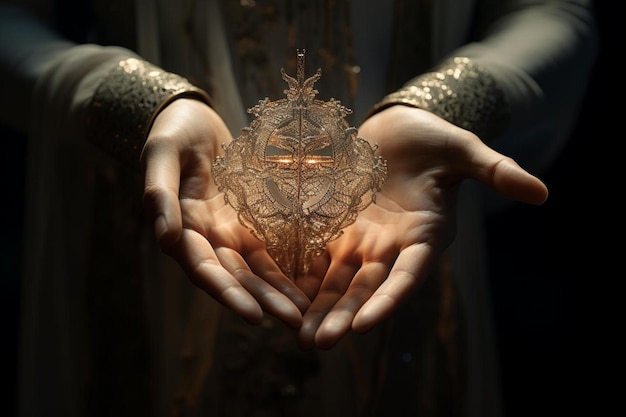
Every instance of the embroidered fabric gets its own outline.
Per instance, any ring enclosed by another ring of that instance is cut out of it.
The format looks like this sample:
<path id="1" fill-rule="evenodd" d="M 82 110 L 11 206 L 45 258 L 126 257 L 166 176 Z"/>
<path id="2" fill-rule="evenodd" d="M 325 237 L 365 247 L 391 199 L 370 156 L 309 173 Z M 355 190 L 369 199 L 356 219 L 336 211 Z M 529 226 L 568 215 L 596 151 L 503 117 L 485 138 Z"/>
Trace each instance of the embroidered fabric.
<path id="1" fill-rule="evenodd" d="M 150 128 L 157 114 L 168 104 L 177 98 L 186 97 L 198 99 L 210 105 L 210 97 L 205 91 L 193 85 L 186 79 L 176 74 L 170 73 L 146 61 L 134 58 L 130 58 L 119 62 L 103 80 L 97 89 L 87 109 L 86 124 L 87 138 L 95 144 L 120 160 L 131 165 L 136 165 L 139 161 L 143 146 Z"/>
<path id="2" fill-rule="evenodd" d="M 421 75 L 411 80 L 398 90 L 385 96 L 380 102 L 376 104 L 368 116 L 372 115 L 394 104 L 401 104 L 421 108 L 436 114 L 454 124 L 475 133 L 483 139 L 489 139 L 502 132 L 508 123 L 509 115 L 509 108 L 503 93 L 499 88 L 494 78 L 483 68 L 474 64 L 468 57 L 455 57 L 446 61 L 435 70 Z"/>

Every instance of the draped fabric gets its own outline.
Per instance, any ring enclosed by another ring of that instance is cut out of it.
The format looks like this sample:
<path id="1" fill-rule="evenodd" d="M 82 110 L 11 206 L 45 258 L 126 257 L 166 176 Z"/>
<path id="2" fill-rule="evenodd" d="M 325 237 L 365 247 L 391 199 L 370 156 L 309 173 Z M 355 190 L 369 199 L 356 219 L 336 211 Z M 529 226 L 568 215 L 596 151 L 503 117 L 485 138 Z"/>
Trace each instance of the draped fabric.
<path id="1" fill-rule="evenodd" d="M 99 79 L 119 60 L 137 54 L 170 71 L 179 73 L 209 91 L 234 136 L 247 124 L 246 109 L 259 99 L 281 93 L 282 85 L 275 80 L 281 66 L 289 72 L 298 46 L 306 47 L 309 72 L 321 66 L 323 99 L 334 97 L 355 108 L 355 123 L 378 98 L 462 45 L 470 36 L 473 0 L 420 1 L 372 2 L 339 0 L 299 1 L 136 0 L 134 9 L 121 19 L 111 19 L 131 2 L 94 1 L 95 28 L 107 43 L 124 47 L 78 46 L 59 53 L 40 78 L 34 94 L 29 149 L 29 184 L 20 366 L 20 416 L 28 417 L 56 415 L 73 416 L 366 416 L 393 415 L 498 417 L 500 410 L 497 370 L 484 265 L 482 226 L 483 207 L 474 184 L 463 184 L 459 198 L 458 236 L 436 271 L 396 316 L 364 336 L 349 335 L 330 351 L 300 352 L 295 346 L 293 334 L 270 316 L 259 326 L 249 326 L 191 284 L 174 262 L 159 251 L 141 209 L 141 176 L 89 146 L 82 136 L 82 112 Z M 471 45 L 463 51 L 502 70 L 497 76 L 518 108 L 539 98 L 534 78 L 491 58 L 498 55 Z M 384 32 L 386 41 L 374 42 Z M 423 32 L 410 32 L 417 25 Z"/>

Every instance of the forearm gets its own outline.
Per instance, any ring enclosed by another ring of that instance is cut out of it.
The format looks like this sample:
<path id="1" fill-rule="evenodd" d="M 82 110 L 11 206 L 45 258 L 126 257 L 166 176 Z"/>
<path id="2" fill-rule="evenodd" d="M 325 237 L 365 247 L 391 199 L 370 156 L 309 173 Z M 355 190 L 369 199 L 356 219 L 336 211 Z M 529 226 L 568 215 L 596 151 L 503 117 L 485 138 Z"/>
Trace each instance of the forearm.
<path id="1" fill-rule="evenodd" d="M 515 1 L 508 12 L 493 20 L 484 28 L 484 37 L 478 42 L 471 43 L 453 52 L 455 56 L 466 56 L 476 64 L 488 69 L 505 95 L 511 111 L 509 129 L 518 129 L 541 123 L 550 123 L 577 113 L 581 99 L 584 95 L 590 72 L 595 62 L 597 51 L 597 30 L 594 16 L 589 0 L 569 1 Z"/>
<path id="2" fill-rule="evenodd" d="M 2 4 L 0 8 L 0 66 L 3 93 L 0 97 L 1 121 L 20 131 L 27 133 L 38 124 L 38 119 L 52 113 L 59 117 L 59 127 L 64 130 L 60 136 L 73 136 L 83 134 L 84 110 L 102 78 L 119 60 L 137 56 L 125 48 L 105 47 L 94 45 L 78 45 L 63 38 L 48 26 L 24 9 Z"/>
<path id="3" fill-rule="evenodd" d="M 174 99 L 181 97 L 192 97 L 209 104 L 208 95 L 188 82 L 185 78 L 165 71 L 142 59 L 132 51 L 119 47 L 107 47 L 91 44 L 77 45 L 65 40 L 27 13 L 17 8 L 2 7 L 0 12 L 2 71 L 4 86 L 1 105 L 2 122 L 10 125 L 17 130 L 29 133 L 30 128 L 39 126 L 41 118 L 54 116 L 58 137 L 64 140 L 85 140 L 96 145 L 124 162 L 136 165 L 151 124 L 160 110 Z"/>
<path id="4" fill-rule="evenodd" d="M 548 142 L 558 142 L 577 113 L 595 57 L 597 45 L 595 22 L 590 6 L 584 1 L 531 2 L 527 1 L 498 2 L 498 7 L 486 8 L 478 41 L 460 46 L 452 51 L 430 71 L 413 78 L 400 89 L 384 98 L 371 113 L 394 104 L 401 104 L 424 108 L 459 126 L 474 132 L 484 140 L 497 145 L 506 141 L 517 142 L 529 154 L 541 153 L 543 146 L 549 146 Z"/>
<path id="5" fill-rule="evenodd" d="M 49 68 L 56 58 L 74 45 L 62 38 L 33 15 L 21 8 L 7 4 L 0 4 L 0 80 L 2 84 L 0 98 L 0 121 L 18 131 L 26 132 L 29 126 L 32 107 L 32 96 L 36 82 Z"/>

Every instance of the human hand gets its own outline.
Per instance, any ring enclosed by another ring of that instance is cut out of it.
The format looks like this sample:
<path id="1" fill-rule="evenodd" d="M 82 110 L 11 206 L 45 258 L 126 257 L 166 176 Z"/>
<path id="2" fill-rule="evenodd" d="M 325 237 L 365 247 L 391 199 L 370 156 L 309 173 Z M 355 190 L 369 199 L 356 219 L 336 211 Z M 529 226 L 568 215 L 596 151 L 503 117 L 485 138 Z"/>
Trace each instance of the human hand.
<path id="1" fill-rule="evenodd" d="M 226 204 L 210 175 L 212 162 L 216 156 L 224 153 L 221 144 L 232 139 L 226 125 L 213 109 L 197 100 L 177 99 L 160 112 L 151 129 L 142 153 L 142 162 L 145 168 L 144 203 L 162 251 L 174 258 L 194 284 L 252 324 L 260 323 L 264 310 L 279 318 L 289 326 L 295 328 L 301 324 L 302 314 L 311 303 L 303 292 L 282 273 L 267 253 L 263 244 L 241 225 L 234 210 Z"/>
<path id="2" fill-rule="evenodd" d="M 462 129 L 425 110 L 397 105 L 370 117 L 359 129 L 359 136 L 380 147 L 378 153 L 388 161 L 388 180 L 376 197 L 376 203 L 368 206 L 344 232 L 343 236 L 328 244 L 324 255 L 312 266 L 310 274 L 295 281 L 313 301 L 304 316 L 297 340 L 303 349 L 315 347 L 330 348 L 348 331 L 363 333 L 390 316 L 424 280 L 438 257 L 453 240 L 455 233 L 455 209 L 458 185 L 465 179 L 477 180 L 508 198 L 538 205 L 546 200 L 548 193 L 546 186 L 537 178 L 525 171 L 511 159 L 491 149 L 472 133 Z"/>

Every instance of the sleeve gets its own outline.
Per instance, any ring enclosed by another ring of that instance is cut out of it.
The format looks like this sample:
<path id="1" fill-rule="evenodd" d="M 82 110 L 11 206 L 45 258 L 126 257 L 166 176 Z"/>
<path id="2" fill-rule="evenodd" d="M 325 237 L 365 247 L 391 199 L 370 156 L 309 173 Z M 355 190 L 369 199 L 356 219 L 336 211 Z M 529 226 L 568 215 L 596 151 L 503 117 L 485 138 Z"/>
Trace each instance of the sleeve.
<path id="1" fill-rule="evenodd" d="M 2 33 L 0 44 L 0 68 L 4 92 L 0 104 L 1 121 L 20 131 L 29 132 L 33 123 L 33 114 L 49 114 L 51 108 L 62 120 L 57 124 L 64 130 L 58 135 L 68 140 L 84 138 L 119 159 L 132 165 L 137 165 L 143 145 L 152 122 L 160 110 L 173 100 L 182 97 L 193 97 L 210 105 L 210 99 L 207 93 L 191 84 L 188 80 L 176 74 L 167 72 L 143 59 L 131 50 L 122 47 L 87 44 L 78 45 L 64 39 L 32 15 L 14 6 L 0 5 L 0 26 Z"/>

